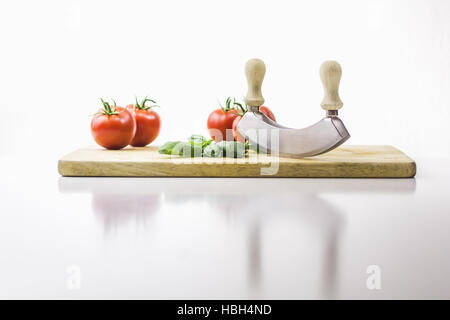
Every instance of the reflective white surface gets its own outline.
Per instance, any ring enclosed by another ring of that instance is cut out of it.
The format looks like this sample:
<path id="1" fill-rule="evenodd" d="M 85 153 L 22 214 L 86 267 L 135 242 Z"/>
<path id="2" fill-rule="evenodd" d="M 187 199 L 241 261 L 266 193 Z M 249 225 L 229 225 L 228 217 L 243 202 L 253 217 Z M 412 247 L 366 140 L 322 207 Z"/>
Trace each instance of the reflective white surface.
<path id="1" fill-rule="evenodd" d="M 424 160 L 418 161 L 418 178 L 405 180 L 381 179 L 259 179 L 65 178 L 57 176 L 55 163 L 42 161 L 38 174 L 28 161 L 1 158 L 3 168 L 14 168 L 1 172 L 0 191 L 0 298 L 202 298 L 209 299 L 224 298 L 287 299 L 310 298 L 450 298 L 450 205 L 448 161 Z M 381 268 L 381 290 L 368 290 L 366 268 L 375 264 Z M 67 284 L 73 275 L 71 267 L 80 272 L 79 289 L 69 290 Z"/>

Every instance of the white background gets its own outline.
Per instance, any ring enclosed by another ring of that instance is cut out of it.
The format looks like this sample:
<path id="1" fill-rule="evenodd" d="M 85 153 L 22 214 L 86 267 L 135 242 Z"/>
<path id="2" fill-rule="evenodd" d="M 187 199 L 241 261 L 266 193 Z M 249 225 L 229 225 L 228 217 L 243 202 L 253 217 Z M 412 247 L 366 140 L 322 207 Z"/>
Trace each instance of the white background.
<path id="1" fill-rule="evenodd" d="M 121 104 L 131 103 L 135 95 L 152 97 L 161 105 L 162 131 L 155 144 L 171 139 L 181 140 L 193 133 L 206 133 L 206 117 L 218 105 L 217 101 L 229 96 L 241 97 L 247 92 L 243 68 L 248 58 L 259 57 L 266 61 L 267 71 L 263 87 L 266 103 L 275 113 L 279 122 L 287 126 L 302 127 L 321 119 L 323 112 L 319 106 L 323 93 L 317 70 L 323 60 L 332 59 L 339 61 L 343 68 L 341 96 L 345 106 L 340 114 L 352 136 L 347 144 L 392 144 L 414 157 L 437 157 L 450 155 L 450 131 L 448 127 L 450 95 L 450 2 L 445 0 L 424 1 L 241 1 L 75 1 L 2 1 L 0 5 L 1 50 L 0 55 L 0 156 L 20 155 L 34 151 L 44 151 L 55 159 L 71 150 L 93 143 L 89 130 L 90 117 L 100 106 L 99 97 L 114 98 Z"/>
<path id="2" fill-rule="evenodd" d="M 450 179 L 450 131 L 448 127 L 450 112 L 450 1 L 195 1 L 0 1 L 0 298 L 235 298 L 371 298 L 450 298 L 450 224 L 448 186 Z M 263 90 L 268 105 L 283 125 L 302 128 L 322 118 L 322 89 L 318 73 L 322 60 L 337 59 L 343 67 L 341 94 L 344 106 L 340 114 L 352 136 L 347 144 L 391 144 L 405 151 L 418 163 L 416 179 L 250 179 L 82 178 L 60 177 L 56 169 L 59 156 L 95 142 L 90 135 L 90 117 L 100 106 L 99 97 L 114 98 L 121 104 L 133 103 L 134 94 L 157 99 L 163 121 L 162 133 L 154 144 L 206 132 L 206 116 L 227 96 L 243 97 L 247 89 L 243 69 L 247 59 L 260 56 L 268 65 Z M 382 268 L 382 290 L 367 290 L 367 269 L 372 264 Z M 69 266 L 80 266 L 82 278 L 81 290 L 67 290 Z"/>

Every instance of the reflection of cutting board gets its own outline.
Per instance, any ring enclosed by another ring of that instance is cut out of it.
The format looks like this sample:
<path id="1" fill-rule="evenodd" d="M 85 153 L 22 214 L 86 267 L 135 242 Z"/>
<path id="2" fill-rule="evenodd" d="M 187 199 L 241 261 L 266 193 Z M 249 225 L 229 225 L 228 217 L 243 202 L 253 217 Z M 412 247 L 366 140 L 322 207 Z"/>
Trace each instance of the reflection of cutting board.
<path id="1" fill-rule="evenodd" d="M 66 176 L 143 176 L 174 177 L 321 177 L 338 178 L 342 177 L 355 178 L 410 178 L 415 176 L 416 166 L 414 161 L 396 148 L 389 146 L 342 146 L 325 154 L 303 159 L 280 158 L 250 153 L 249 157 L 241 159 L 215 158 L 183 158 L 159 154 L 156 147 L 134 148 L 127 148 L 119 151 L 105 150 L 96 147 L 80 149 L 65 156 L 59 161 L 58 169 L 61 175 Z"/>

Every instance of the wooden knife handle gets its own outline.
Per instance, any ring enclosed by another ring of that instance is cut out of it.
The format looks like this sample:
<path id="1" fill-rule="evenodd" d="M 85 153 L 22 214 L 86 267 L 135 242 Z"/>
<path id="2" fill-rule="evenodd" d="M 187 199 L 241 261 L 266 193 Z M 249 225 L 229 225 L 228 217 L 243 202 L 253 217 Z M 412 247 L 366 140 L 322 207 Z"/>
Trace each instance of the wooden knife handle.
<path id="1" fill-rule="evenodd" d="M 339 85 L 342 73 L 342 69 L 339 63 L 335 61 L 325 61 L 320 68 L 320 75 L 324 90 L 324 97 L 321 106 L 325 110 L 339 110 L 344 105 L 339 96 Z"/>
<path id="2" fill-rule="evenodd" d="M 247 80 L 248 86 L 248 91 L 246 96 L 244 100 L 247 105 L 253 107 L 257 107 L 262 106 L 265 100 L 262 95 L 261 89 L 263 80 L 265 75 L 266 69 L 265 65 L 263 61 L 255 58 L 248 61 L 245 66 L 245 72 Z"/>

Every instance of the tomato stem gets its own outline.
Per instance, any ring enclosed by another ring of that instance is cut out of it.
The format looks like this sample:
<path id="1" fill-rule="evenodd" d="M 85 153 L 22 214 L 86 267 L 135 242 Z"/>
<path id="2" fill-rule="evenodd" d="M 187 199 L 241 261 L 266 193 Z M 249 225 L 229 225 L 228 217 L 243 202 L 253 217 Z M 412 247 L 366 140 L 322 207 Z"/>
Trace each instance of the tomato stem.
<path id="1" fill-rule="evenodd" d="M 230 112 L 230 111 L 240 116 L 244 116 L 244 115 L 248 110 L 247 106 L 244 104 L 236 101 L 236 98 L 227 97 L 225 104 L 225 108 L 221 103 L 220 105 L 221 109 L 225 112 Z"/>
<path id="2" fill-rule="evenodd" d="M 151 99 L 150 100 L 147 96 L 141 101 L 143 102 L 139 103 L 137 98 L 135 95 L 135 100 L 136 102 L 135 107 L 140 110 L 147 110 L 155 107 L 159 107 L 161 106 L 157 105 L 155 100 Z M 149 102 L 153 103 L 154 104 L 150 106 L 146 106 L 146 103 Z"/>
<path id="3" fill-rule="evenodd" d="M 101 101 L 103 106 L 103 110 L 101 112 L 95 113 L 98 114 L 113 115 L 117 115 L 125 111 L 125 107 L 124 109 L 120 111 L 116 111 L 116 109 L 117 105 L 115 100 L 114 99 L 110 99 L 114 102 L 113 107 L 111 107 L 110 103 L 106 102 L 101 98 L 100 99 Z"/>

